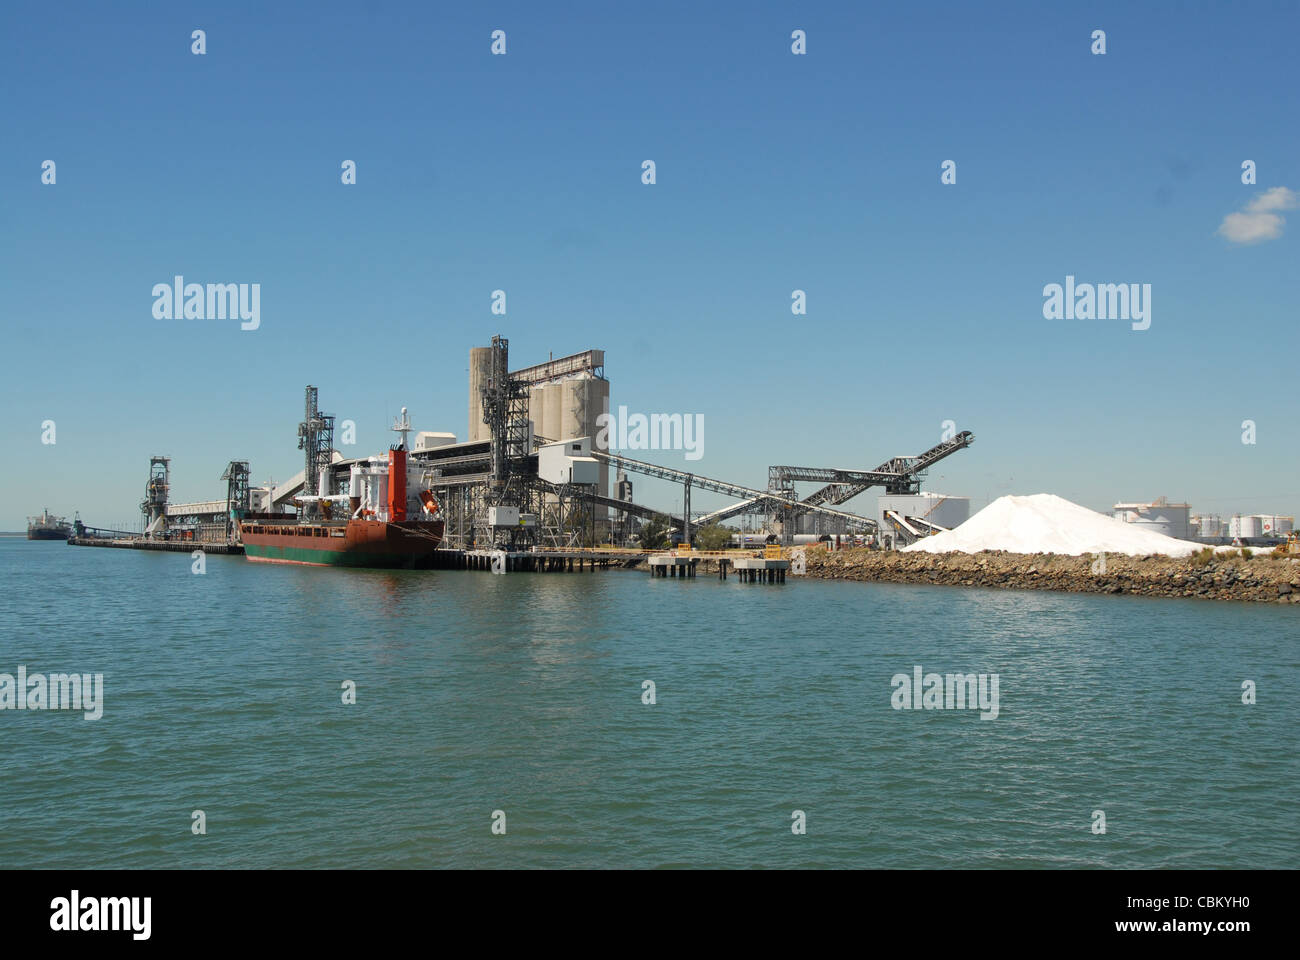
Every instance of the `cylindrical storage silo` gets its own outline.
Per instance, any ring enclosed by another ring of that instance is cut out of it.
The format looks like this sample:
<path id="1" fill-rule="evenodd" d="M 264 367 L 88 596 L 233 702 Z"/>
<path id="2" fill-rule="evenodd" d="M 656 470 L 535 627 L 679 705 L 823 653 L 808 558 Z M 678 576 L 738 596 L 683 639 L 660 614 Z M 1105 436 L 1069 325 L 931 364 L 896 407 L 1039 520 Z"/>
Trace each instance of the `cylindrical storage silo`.
<path id="1" fill-rule="evenodd" d="M 587 381 L 578 379 L 563 380 L 559 385 L 561 389 L 561 439 L 568 439 L 589 436 L 586 429 Z"/>
<path id="2" fill-rule="evenodd" d="M 592 441 L 592 450 L 604 453 L 608 453 L 609 439 L 608 435 L 612 426 L 607 417 L 610 411 L 610 387 L 609 380 L 594 378 L 589 381 L 587 408 L 588 412 L 588 427 Z M 610 487 L 609 478 L 609 465 L 601 461 L 599 472 L 600 479 L 597 492 L 602 496 L 608 496 Z M 602 414 L 607 415 L 601 424 Z M 597 444 L 598 436 L 603 442 Z"/>
<path id="3" fill-rule="evenodd" d="M 1241 531 L 1239 536 L 1243 538 L 1256 538 L 1261 536 L 1261 524 L 1259 516 L 1242 516 L 1240 519 L 1240 527 Z"/>
<path id="4" fill-rule="evenodd" d="M 1293 532 L 1294 526 L 1294 518 L 1289 516 L 1278 516 L 1277 521 L 1276 534 L 1282 538 Z"/>
<path id="5" fill-rule="evenodd" d="M 543 429 L 543 412 L 544 406 L 543 402 L 542 387 L 534 385 L 529 390 L 529 418 L 533 425 L 533 434 L 550 439 L 550 435 Z"/>
<path id="6" fill-rule="evenodd" d="M 544 435 L 553 441 L 560 441 L 569 438 L 562 433 L 561 401 L 562 385 L 557 382 L 545 384 L 543 388 L 543 411 Z"/>
<path id="7" fill-rule="evenodd" d="M 475 347 L 470 349 L 469 374 L 469 398 L 467 443 L 490 439 L 490 429 L 483 421 L 482 390 L 490 379 L 492 360 L 492 349 L 485 347 Z"/>

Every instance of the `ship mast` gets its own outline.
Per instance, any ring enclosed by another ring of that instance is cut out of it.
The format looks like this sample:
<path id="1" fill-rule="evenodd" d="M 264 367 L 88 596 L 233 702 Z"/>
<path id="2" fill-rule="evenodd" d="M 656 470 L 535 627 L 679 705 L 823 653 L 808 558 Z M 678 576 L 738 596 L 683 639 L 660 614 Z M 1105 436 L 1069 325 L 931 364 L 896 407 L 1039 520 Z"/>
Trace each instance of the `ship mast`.
<path id="1" fill-rule="evenodd" d="M 401 447 L 409 451 L 408 435 L 411 430 L 411 426 L 406 406 L 402 407 L 400 416 L 394 419 L 393 431 L 401 434 Z"/>

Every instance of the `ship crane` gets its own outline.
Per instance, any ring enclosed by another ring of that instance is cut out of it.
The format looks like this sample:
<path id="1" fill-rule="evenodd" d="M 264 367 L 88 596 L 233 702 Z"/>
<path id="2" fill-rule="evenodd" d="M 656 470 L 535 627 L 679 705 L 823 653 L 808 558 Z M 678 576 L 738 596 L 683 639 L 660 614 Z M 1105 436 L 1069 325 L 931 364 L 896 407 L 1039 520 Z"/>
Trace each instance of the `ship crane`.
<path id="1" fill-rule="evenodd" d="M 312 505 L 307 509 L 320 510 L 319 497 L 327 497 L 333 492 L 329 489 L 330 469 L 334 454 L 333 448 L 334 416 L 320 412 L 318 401 L 318 388 L 308 384 L 305 393 L 305 416 L 298 426 L 298 447 L 304 451 L 305 464 L 302 499 Z"/>
<path id="2" fill-rule="evenodd" d="M 169 489 L 169 473 L 170 457 L 155 456 L 150 458 L 150 472 L 146 487 L 145 499 L 141 502 L 141 510 L 145 520 L 144 535 L 150 538 L 162 538 L 166 536 L 166 520 Z"/>

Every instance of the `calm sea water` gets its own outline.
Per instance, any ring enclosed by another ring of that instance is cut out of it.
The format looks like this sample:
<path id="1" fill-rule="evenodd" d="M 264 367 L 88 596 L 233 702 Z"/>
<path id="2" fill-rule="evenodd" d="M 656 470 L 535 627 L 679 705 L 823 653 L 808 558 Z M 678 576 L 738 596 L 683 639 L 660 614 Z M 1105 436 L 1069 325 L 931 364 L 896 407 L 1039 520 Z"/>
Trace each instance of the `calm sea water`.
<path id="1" fill-rule="evenodd" d="M 0 867 L 1000 867 L 1295 867 L 1300 849 L 1296 747 L 1300 619 L 1294 609 L 1207 602 L 806 581 L 776 586 L 654 579 L 644 572 L 491 575 L 473 572 L 366 572 L 251 564 L 242 558 L 208 557 L 206 575 L 192 575 L 189 555 L 82 548 L 0 539 L 0 671 L 104 673 L 104 715 L 0 710 Z M 999 673 L 1000 717 L 983 722 L 973 711 L 894 711 L 890 678 L 919 664 L 927 671 Z M 1241 682 L 1257 683 L 1258 704 L 1241 704 Z M 190 832 L 193 810 L 206 812 L 207 836 Z M 792 810 L 805 811 L 807 835 L 792 834 Z M 342 704 L 342 681 L 356 681 L 357 704 Z M 642 681 L 655 681 L 657 704 L 642 704 Z M 505 811 L 506 835 L 490 833 L 494 810 Z M 1105 810 L 1107 834 L 1093 835 L 1093 810 Z"/>

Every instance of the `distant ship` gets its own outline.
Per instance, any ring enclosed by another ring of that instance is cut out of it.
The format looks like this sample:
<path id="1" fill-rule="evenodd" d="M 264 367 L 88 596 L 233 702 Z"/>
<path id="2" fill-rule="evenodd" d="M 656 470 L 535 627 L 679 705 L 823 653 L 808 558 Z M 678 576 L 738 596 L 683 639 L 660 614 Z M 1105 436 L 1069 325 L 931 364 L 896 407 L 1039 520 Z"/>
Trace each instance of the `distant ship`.
<path id="1" fill-rule="evenodd" d="M 246 558 L 253 561 L 317 565 L 392 568 L 417 568 L 430 566 L 443 537 L 444 521 L 432 519 L 439 507 L 428 489 L 408 497 L 408 458 L 404 443 L 389 450 L 386 465 L 382 456 L 359 461 L 352 466 L 348 496 L 305 496 L 298 498 L 302 517 L 285 519 L 253 518 L 239 523 Z M 347 503 L 347 519 L 325 519 Z M 407 519 L 413 513 L 422 519 Z"/>
<path id="2" fill-rule="evenodd" d="M 28 519 L 27 540 L 68 540 L 72 534 L 72 527 L 67 518 L 51 516 L 46 508 L 40 516 Z"/>

